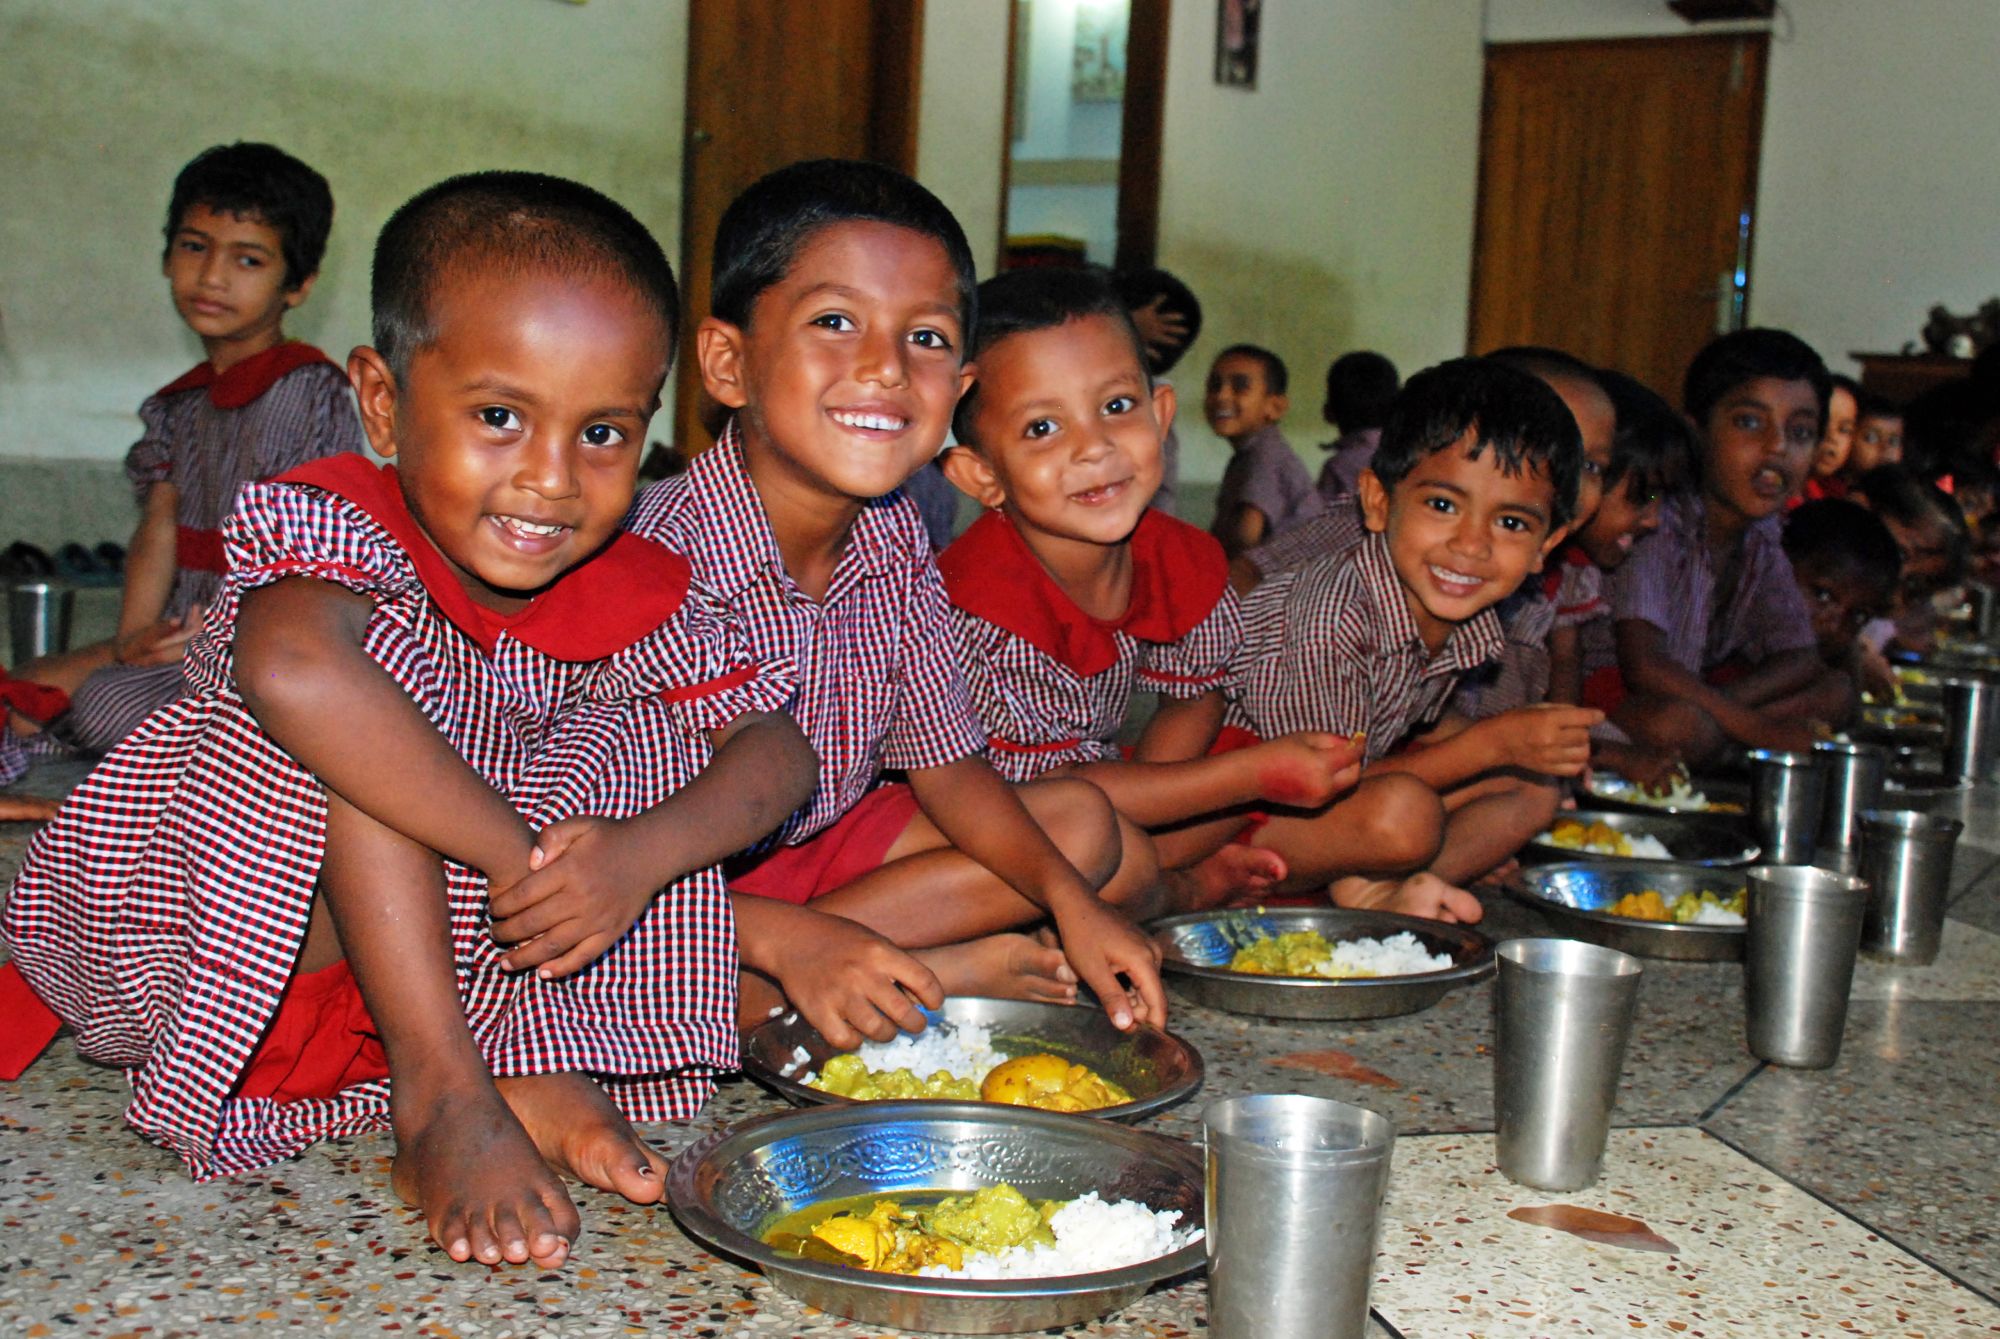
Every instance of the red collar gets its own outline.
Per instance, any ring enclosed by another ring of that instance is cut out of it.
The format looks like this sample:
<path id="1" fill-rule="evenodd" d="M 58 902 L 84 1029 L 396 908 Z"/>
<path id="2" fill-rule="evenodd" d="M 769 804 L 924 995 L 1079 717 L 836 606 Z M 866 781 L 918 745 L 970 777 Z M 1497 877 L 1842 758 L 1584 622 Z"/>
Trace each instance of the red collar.
<path id="1" fill-rule="evenodd" d="M 1553 598 L 1561 585 L 1565 568 L 1579 568 L 1593 565 L 1589 557 L 1577 543 L 1565 543 L 1558 552 L 1558 562 L 1545 565 L 1545 569 L 1541 576 L 1541 589 L 1546 596 Z"/>
<path id="2" fill-rule="evenodd" d="M 1227 564 L 1219 544 L 1204 532 L 1149 508 L 1129 541 L 1133 566 L 1132 596 L 1126 612 L 1115 620 L 1098 620 L 1083 611 L 1047 571 L 1003 512 L 987 512 L 937 558 L 950 600 L 954 605 L 1023 639 L 1082 676 L 1095 676 L 1118 662 L 1117 632 L 1151 643 L 1175 643 L 1206 619 L 1227 591 Z"/>
<path id="3" fill-rule="evenodd" d="M 556 582 L 517 614 L 501 615 L 476 604 L 408 508 L 393 466 L 376 466 L 358 453 L 344 452 L 320 459 L 280 476 L 273 482 L 306 485 L 334 494 L 363 511 L 383 527 L 411 559 L 426 590 L 448 619 L 492 655 L 500 632 L 555 659 L 575 663 L 599 660 L 625 649 L 656 630 L 682 606 L 692 570 L 686 559 L 659 543 L 625 532 Z"/>
<path id="4" fill-rule="evenodd" d="M 164 396 L 206 387 L 210 401 L 216 408 L 239 409 L 255 401 L 287 374 L 302 367 L 322 363 L 332 366 L 332 361 L 319 349 L 299 341 L 286 341 L 233 365 L 219 374 L 205 361 L 160 389 L 157 394 Z"/>

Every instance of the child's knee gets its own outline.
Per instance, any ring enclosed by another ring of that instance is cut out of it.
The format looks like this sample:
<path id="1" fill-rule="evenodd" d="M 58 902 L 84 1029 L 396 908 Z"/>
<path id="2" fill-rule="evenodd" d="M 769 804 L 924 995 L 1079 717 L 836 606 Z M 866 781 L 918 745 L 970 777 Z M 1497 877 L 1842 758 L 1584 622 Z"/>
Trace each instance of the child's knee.
<path id="1" fill-rule="evenodd" d="M 1119 871 L 1124 849 L 1119 817 L 1105 793 L 1087 781 L 1060 778 L 1038 783 L 1034 815 L 1047 834 L 1081 875 L 1096 888 L 1103 888 Z"/>
<path id="2" fill-rule="evenodd" d="M 1137 919 L 1148 919 L 1160 909 L 1157 905 L 1161 888 L 1161 863 L 1154 841 L 1146 831 L 1121 815 L 1117 818 L 1120 841 L 1120 859 L 1115 873 L 1100 889 L 1103 900 L 1126 911 Z"/>
<path id="3" fill-rule="evenodd" d="M 1415 777 L 1399 773 L 1386 773 L 1368 779 L 1356 799 L 1366 799 L 1355 816 L 1358 826 L 1354 834 L 1370 854 L 1370 864 L 1380 868 L 1421 868 L 1432 862 L 1442 846 L 1447 818 L 1444 802 L 1431 787 Z"/>

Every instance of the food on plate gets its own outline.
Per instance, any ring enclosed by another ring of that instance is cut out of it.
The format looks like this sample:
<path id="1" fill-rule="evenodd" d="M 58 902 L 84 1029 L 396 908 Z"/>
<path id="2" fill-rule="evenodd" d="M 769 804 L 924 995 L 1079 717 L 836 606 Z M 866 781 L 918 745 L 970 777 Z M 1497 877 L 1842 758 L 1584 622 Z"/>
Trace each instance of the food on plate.
<path id="1" fill-rule="evenodd" d="M 1169 1254 L 1201 1238 L 1201 1230 L 1178 1228 L 1179 1210 L 1155 1211 L 1136 1201 L 1105 1202 L 1093 1191 L 1071 1201 L 1031 1201 L 1010 1185 L 1000 1184 L 967 1195 L 912 1191 L 821 1202 L 776 1220 L 762 1234 L 765 1243 L 792 1255 L 874 1271 L 948 1278 L 1028 1278 L 1064 1276 L 1120 1268 Z"/>
<path id="2" fill-rule="evenodd" d="M 1381 939 L 1365 938 L 1332 942 L 1316 929 L 1262 936 L 1239 949 L 1227 967 L 1232 971 L 1258 975 L 1297 976 L 1346 979 L 1417 974 L 1450 969 L 1454 962 L 1448 954 L 1431 954 L 1412 932 L 1403 932 Z"/>
<path id="3" fill-rule="evenodd" d="M 1600 771 L 1592 776 L 1590 792 L 1605 798 L 1622 802 L 1681 811 L 1702 811 L 1720 813 L 1743 813 L 1745 807 L 1737 802 L 1712 800 L 1692 784 L 1691 778 L 1683 769 L 1670 774 L 1664 785 L 1642 785 L 1614 773 Z"/>
<path id="4" fill-rule="evenodd" d="M 992 1048 L 990 1030 L 980 1025 L 942 1023 L 913 1036 L 905 1034 L 888 1043 L 865 1042 L 858 1051 L 829 1057 L 818 1074 L 808 1073 L 802 1081 L 809 1087 L 857 1101 L 901 1099 L 985 1100 L 1066 1112 L 1090 1111 L 1131 1102 L 1131 1094 L 1088 1067 L 1047 1052 L 1008 1058 Z"/>
<path id="5" fill-rule="evenodd" d="M 1055 1111 L 1080 1112 L 1118 1105 L 1131 1101 L 1131 1094 L 1087 1067 L 1048 1053 L 1012 1057 L 993 1069 L 983 1080 L 979 1093 L 981 1100 Z"/>
<path id="6" fill-rule="evenodd" d="M 1664 843 L 1649 834 L 1624 832 L 1600 821 L 1587 823 L 1574 819 L 1560 819 L 1536 840 L 1560 849 L 1623 857 L 1667 860 L 1673 857 Z"/>
<path id="7" fill-rule="evenodd" d="M 1643 889 L 1623 896 L 1602 909 L 1611 915 L 1660 922 L 1708 925 L 1741 926 L 1746 924 L 1747 895 L 1744 890 L 1728 893 L 1705 890 L 1682 893 L 1668 901 L 1659 890 Z"/>

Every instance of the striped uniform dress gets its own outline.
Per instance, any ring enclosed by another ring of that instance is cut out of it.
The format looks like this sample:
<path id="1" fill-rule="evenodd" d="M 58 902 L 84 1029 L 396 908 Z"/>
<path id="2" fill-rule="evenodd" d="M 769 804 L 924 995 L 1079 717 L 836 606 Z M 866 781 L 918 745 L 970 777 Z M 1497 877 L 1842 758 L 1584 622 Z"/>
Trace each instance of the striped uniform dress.
<path id="1" fill-rule="evenodd" d="M 1039 562 L 1006 515 L 988 512 L 938 559 L 956 624 L 958 657 L 988 741 L 993 766 L 1009 781 L 1024 782 L 1064 764 L 1120 759 L 1117 739 L 1137 690 L 1190 700 L 1231 687 L 1230 667 L 1243 633 L 1238 604 L 1227 584 L 1227 563 L 1218 541 L 1198 529 L 1149 508 L 1132 537 L 1132 596 L 1119 620 L 1097 620 L 1081 610 Z"/>
<path id="2" fill-rule="evenodd" d="M 280 1103 L 231 1095 L 276 1011 L 306 933 L 325 833 L 322 786 L 256 725 L 233 687 L 230 641 L 243 592 L 289 576 L 309 576 L 365 594 L 376 602 L 364 644 L 477 772 L 512 800 L 533 828 L 576 814 L 628 817 L 687 783 L 709 759 L 707 732 L 748 710 L 774 709 L 792 690 L 786 666 L 756 667 L 727 615 L 689 585 L 686 562 L 657 545 L 626 534 L 505 625 L 472 605 L 411 520 L 389 473 L 345 455 L 270 485 L 249 485 L 225 529 L 231 572 L 187 660 L 190 696 L 159 710 L 97 768 L 32 844 L 0 924 L 26 981 L 71 1027 L 84 1054 L 131 1071 L 130 1123 L 178 1153 L 201 1179 L 286 1158 L 315 1140 L 388 1127 L 388 1081 L 358 1083 L 329 1098 Z M 735 941 L 725 886 L 712 868 L 670 885 L 611 951 L 561 982 L 505 973 L 490 933 L 483 876 L 447 861 L 451 928 L 461 997 L 472 1032 L 496 1076 L 586 1071 L 633 1120 L 686 1118 L 707 1098 L 714 1072 L 735 1067 Z"/>
<path id="3" fill-rule="evenodd" d="M 317 349 L 296 341 L 280 344 L 218 374 L 205 362 L 149 397 L 139 409 L 144 434 L 126 455 L 126 470 L 141 504 L 154 484 L 171 483 L 177 491 L 177 569 L 162 617 L 173 620 L 215 600 L 224 570 L 221 528 L 244 484 L 269 479 L 324 456 L 363 450 L 364 439 L 344 372 Z M 74 696 L 70 710 L 43 739 L 50 750 L 63 746 L 89 753 L 103 752 L 131 733 L 150 712 L 188 692 L 179 662 L 156 666 L 109 666 L 91 675 Z"/>
<path id="4" fill-rule="evenodd" d="M 809 598 L 789 576 L 765 511 L 744 464 L 740 438 L 733 420 L 716 446 L 698 456 L 687 472 L 643 490 L 627 520 L 627 529 L 687 555 L 699 583 L 725 602 L 748 634 L 752 655 L 760 661 L 784 660 L 795 666 L 799 688 L 787 706 L 817 753 L 820 765 L 817 789 L 779 831 L 778 842 L 796 846 L 832 825 L 876 785 L 885 769 L 911 770 L 940 766 L 982 751 L 985 741 L 954 655 L 951 618 L 926 531 L 914 506 L 897 491 L 863 506 L 822 601 Z"/>
<path id="5" fill-rule="evenodd" d="M 1267 739 L 1306 729 L 1348 736 L 1366 730 L 1365 761 L 1373 762 L 1386 754 L 1413 729 L 1440 716 L 1461 674 L 1499 654 L 1503 639 L 1499 617 L 1489 606 L 1454 630 L 1434 656 L 1425 646 L 1381 534 L 1370 534 L 1344 559 L 1330 555 L 1261 583 L 1244 602 L 1244 646 L 1239 661 L 1240 694 L 1228 712 L 1228 723 Z"/>

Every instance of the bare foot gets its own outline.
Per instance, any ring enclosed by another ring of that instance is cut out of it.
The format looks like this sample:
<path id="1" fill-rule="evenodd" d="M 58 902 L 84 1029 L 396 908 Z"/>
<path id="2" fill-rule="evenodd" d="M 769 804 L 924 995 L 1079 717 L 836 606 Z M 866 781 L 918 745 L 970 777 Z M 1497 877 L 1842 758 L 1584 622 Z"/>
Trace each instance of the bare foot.
<path id="1" fill-rule="evenodd" d="M 45 822 L 53 818 L 59 807 L 59 801 L 32 796 L 0 795 L 0 822 Z"/>
<path id="2" fill-rule="evenodd" d="M 937 976 L 947 995 L 994 997 L 1067 1004 L 1075 1002 L 1077 978 L 1061 950 L 1021 933 L 999 933 L 961 943 L 911 951 Z"/>
<path id="3" fill-rule="evenodd" d="M 1187 869 L 1174 872 L 1169 881 L 1170 893 L 1179 910 L 1202 910 L 1225 905 L 1252 903 L 1269 894 L 1287 876 L 1288 868 L 1282 857 L 1274 851 L 1231 842 Z"/>
<path id="4" fill-rule="evenodd" d="M 662 1199 L 667 1164 L 640 1136 L 597 1084 L 584 1074 L 564 1073 L 495 1080 L 496 1086 L 550 1167 L 596 1188 L 611 1191 L 635 1203 L 650 1204 Z"/>
<path id="5" fill-rule="evenodd" d="M 1475 923 L 1483 917 L 1483 908 L 1476 896 L 1446 882 L 1430 872 L 1420 872 L 1401 879 L 1376 880 L 1360 876 L 1351 876 L 1334 881 L 1330 889 L 1332 901 L 1339 906 L 1353 908 L 1372 908 L 1451 923 Z"/>
<path id="6" fill-rule="evenodd" d="M 534 1264 L 543 1269 L 561 1266 L 581 1228 L 581 1219 L 562 1184 L 505 1102 L 483 1083 L 474 1088 L 449 1088 L 427 1102 L 399 1092 L 392 1106 L 397 1150 L 392 1166 L 392 1184 L 399 1196 L 423 1210 L 432 1237 L 455 1262 Z"/>

